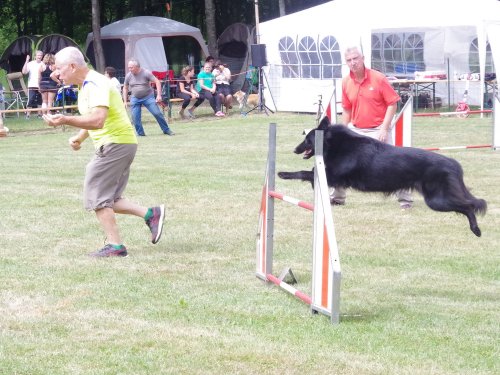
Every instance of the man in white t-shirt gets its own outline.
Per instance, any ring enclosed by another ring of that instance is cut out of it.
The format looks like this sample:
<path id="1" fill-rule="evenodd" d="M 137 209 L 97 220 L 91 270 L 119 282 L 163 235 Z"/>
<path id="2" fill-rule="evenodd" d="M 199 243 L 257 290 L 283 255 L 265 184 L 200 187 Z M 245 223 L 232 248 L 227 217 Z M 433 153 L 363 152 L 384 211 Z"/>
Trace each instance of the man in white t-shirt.
<path id="1" fill-rule="evenodd" d="M 40 68 L 43 64 L 42 60 L 43 56 L 43 51 L 37 51 L 35 56 L 36 60 L 30 61 L 30 55 L 27 55 L 25 63 L 22 69 L 22 74 L 28 74 L 28 99 L 27 108 L 37 108 L 40 96 L 39 91 L 39 84 Z M 31 117 L 27 111 L 26 118 Z"/>

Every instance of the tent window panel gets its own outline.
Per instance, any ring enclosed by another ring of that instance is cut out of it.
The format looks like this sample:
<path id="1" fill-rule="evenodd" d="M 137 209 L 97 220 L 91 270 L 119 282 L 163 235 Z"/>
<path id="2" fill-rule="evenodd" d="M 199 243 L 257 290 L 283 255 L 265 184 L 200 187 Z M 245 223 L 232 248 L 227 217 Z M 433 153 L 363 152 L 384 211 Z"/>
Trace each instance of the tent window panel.
<path id="1" fill-rule="evenodd" d="M 383 47 L 383 54 L 385 62 L 385 74 L 393 74 L 404 73 L 404 65 L 402 49 L 402 43 L 401 36 L 397 34 L 390 34 L 385 37 Z"/>
<path id="2" fill-rule="evenodd" d="M 318 52 L 317 45 L 312 37 L 307 36 L 307 37 L 302 38 L 298 44 L 298 54 L 301 64 L 301 73 L 302 78 L 320 78 L 320 71 L 319 67 L 320 63 Z"/>
<path id="3" fill-rule="evenodd" d="M 321 74 L 321 78 L 326 79 L 337 78 L 341 78 L 341 59 L 340 48 L 338 43 L 336 39 L 332 36 L 327 36 L 321 40 L 319 47 L 319 55 L 321 59 L 322 65 Z"/>
<path id="4" fill-rule="evenodd" d="M 480 73 L 480 65 L 478 44 L 478 40 L 476 37 L 471 43 L 469 50 L 469 67 L 470 73 Z M 486 50 L 485 73 L 491 73 L 495 72 L 490 44 L 487 41 Z"/>
<path id="5" fill-rule="evenodd" d="M 421 71 L 425 70 L 424 55 L 424 33 L 400 33 L 396 34 L 374 34 L 372 37 L 372 67 L 383 72 L 387 75 L 394 75 L 404 77 L 413 76 L 416 71 Z"/>
<path id="6" fill-rule="evenodd" d="M 290 37 L 285 37 L 280 39 L 279 46 L 280 56 L 282 64 L 283 64 L 282 75 L 283 78 L 299 78 L 299 59 L 297 55 L 295 41 Z"/>
<path id="7" fill-rule="evenodd" d="M 197 40 L 190 36 L 176 36 L 172 37 L 163 37 L 162 39 L 168 65 L 170 70 L 174 70 L 175 75 L 180 75 L 182 68 L 187 65 L 197 65 L 197 63 L 201 61 L 201 54 L 202 52 L 199 44 Z"/>
<path id="8" fill-rule="evenodd" d="M 323 65 L 322 70 L 322 78 L 325 79 L 341 78 L 341 68 L 340 66 L 328 65 Z"/>
<path id="9" fill-rule="evenodd" d="M 382 35 L 380 34 L 372 34 L 371 41 L 372 46 L 371 57 L 371 66 L 372 68 L 381 72 L 384 72 L 384 68 L 382 50 L 382 41 L 381 43 Z"/>
<path id="10" fill-rule="evenodd" d="M 406 35 L 405 36 L 404 51 L 403 49 L 404 54 L 405 68 L 404 73 L 408 74 L 412 74 L 416 71 L 421 71 L 425 70 L 424 58 L 424 54 L 423 45 L 424 47 L 423 36 L 420 34 L 414 33 Z"/>

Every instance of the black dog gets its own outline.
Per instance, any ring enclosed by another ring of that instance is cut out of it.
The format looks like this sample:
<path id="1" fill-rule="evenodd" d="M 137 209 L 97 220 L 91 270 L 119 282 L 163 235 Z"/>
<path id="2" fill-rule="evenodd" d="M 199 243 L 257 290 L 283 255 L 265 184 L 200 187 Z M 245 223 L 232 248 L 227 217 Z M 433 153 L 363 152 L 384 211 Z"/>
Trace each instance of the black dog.
<path id="1" fill-rule="evenodd" d="M 316 130 L 324 130 L 323 155 L 328 185 L 332 187 L 348 187 L 367 192 L 381 192 L 388 195 L 402 189 L 414 189 L 422 194 L 427 205 L 433 210 L 445 212 L 453 211 L 463 214 L 468 218 L 471 230 L 477 237 L 482 235 L 476 219 L 475 213 L 485 214 L 487 207 L 486 200 L 475 198 L 466 187 L 463 180 L 463 170 L 456 160 L 423 149 L 395 147 L 365 136 L 359 135 L 342 125 L 330 125 L 329 119 L 324 118 Z M 308 159 L 314 155 L 315 131 L 310 131 L 304 141 L 293 150 L 297 154 L 304 154 L 304 159 Z M 299 171 L 297 172 L 279 172 L 278 177 L 285 179 L 298 179 L 314 183 L 314 171 Z"/>

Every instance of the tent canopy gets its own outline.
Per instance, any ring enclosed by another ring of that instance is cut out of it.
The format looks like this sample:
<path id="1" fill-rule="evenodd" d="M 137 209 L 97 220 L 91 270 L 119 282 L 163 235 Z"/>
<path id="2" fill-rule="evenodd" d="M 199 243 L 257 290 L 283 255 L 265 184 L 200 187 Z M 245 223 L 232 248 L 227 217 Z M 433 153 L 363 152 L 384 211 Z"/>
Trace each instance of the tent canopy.
<path id="1" fill-rule="evenodd" d="M 349 72 L 343 61 L 343 52 L 347 46 L 361 45 L 364 51 L 366 65 L 380 70 L 390 76 L 394 75 L 412 79 L 417 71 L 442 71 L 451 79 L 455 74 L 478 73 L 481 81 L 476 85 L 475 104 L 482 102 L 484 86 L 483 80 L 486 73 L 491 73 L 495 65 L 500 66 L 499 34 L 495 31 L 500 24 L 500 2 L 495 0 L 477 0 L 466 10 L 453 0 L 422 0 L 408 7 L 398 0 L 384 0 L 367 2 L 362 0 L 336 0 L 312 8 L 260 24 L 260 42 L 266 44 L 269 65 L 266 69 L 271 79 L 271 90 L 279 110 L 290 110 L 315 111 L 314 103 L 320 93 L 325 99 L 330 96 L 335 82 L 337 89 L 337 99 L 340 99 L 340 79 Z M 464 87 L 457 84 L 457 91 L 462 95 Z M 436 94 L 440 95 L 439 90 L 442 85 L 436 85 Z"/>
<path id="2" fill-rule="evenodd" d="M 117 21 L 101 28 L 101 37 L 105 56 L 106 64 L 116 67 L 119 75 L 124 76 L 128 60 L 132 58 L 138 59 L 143 67 L 151 71 L 165 71 L 173 68 L 178 74 L 184 65 L 196 65 L 203 57 L 208 55 L 208 50 L 199 29 L 167 18 L 148 16 L 139 16 Z M 95 65 L 95 60 L 93 48 L 93 34 L 89 32 L 86 43 L 86 52 L 91 62 Z"/>
<path id="3" fill-rule="evenodd" d="M 249 64 L 250 56 L 250 46 L 255 43 L 254 38 L 255 40 L 254 30 L 248 25 L 241 23 L 234 23 L 226 28 L 219 37 L 217 43 L 218 56 L 222 62 L 227 64 L 233 77 L 231 84 L 232 90 L 234 92 L 242 88 L 245 78 L 245 74 Z"/>
<path id="4" fill-rule="evenodd" d="M 20 72 L 25 62 L 27 55 L 33 56 L 37 50 L 41 50 L 44 54 L 49 53 L 55 54 L 61 49 L 69 46 L 73 46 L 79 48 L 78 44 L 70 38 L 66 36 L 58 34 L 51 34 L 44 36 L 22 36 L 15 39 L 5 50 L 0 58 L 0 67 L 9 73 L 14 72 Z"/>

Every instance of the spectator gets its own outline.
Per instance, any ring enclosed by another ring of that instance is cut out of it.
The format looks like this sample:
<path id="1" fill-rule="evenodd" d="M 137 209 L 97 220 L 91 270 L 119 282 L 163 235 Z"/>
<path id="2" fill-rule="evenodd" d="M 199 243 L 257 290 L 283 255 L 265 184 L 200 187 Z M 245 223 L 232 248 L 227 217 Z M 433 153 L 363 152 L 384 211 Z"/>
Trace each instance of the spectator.
<path id="1" fill-rule="evenodd" d="M 3 115 L 0 114 L 0 137 L 6 137 L 8 134 L 9 130 L 8 128 L 4 126 L 3 119 Z"/>
<path id="2" fill-rule="evenodd" d="M 196 88 L 199 93 L 199 96 L 202 101 L 206 99 L 208 100 L 214 112 L 215 116 L 224 118 L 225 114 L 219 110 L 221 105 L 219 100 L 219 96 L 216 93 L 216 88 L 215 79 L 212 73 L 212 67 L 210 63 L 206 62 L 202 71 L 198 74 Z M 188 112 L 193 118 L 193 112 L 196 107 L 192 107 Z"/>
<path id="3" fill-rule="evenodd" d="M 114 67 L 110 66 L 106 67 L 105 66 L 104 74 L 107 78 L 111 80 L 112 86 L 115 88 L 121 93 L 122 90 L 121 85 L 119 81 L 116 77 L 116 70 Z"/>
<path id="4" fill-rule="evenodd" d="M 195 108 L 199 106 L 203 101 L 200 97 L 199 93 L 195 90 L 195 83 L 193 79 L 194 73 L 194 66 L 187 66 L 182 69 L 181 76 L 178 80 L 176 90 L 176 95 L 183 100 L 179 114 L 182 119 L 193 116 L 193 112 Z M 187 116 L 185 113 L 185 109 L 189 106 L 191 99 L 197 99 L 190 110 L 187 111 Z"/>
<path id="5" fill-rule="evenodd" d="M 215 61 L 215 58 L 212 56 L 210 55 L 206 57 L 205 62 L 205 63 L 209 63 L 210 64 L 212 69 L 213 69 Z"/>
<path id="6" fill-rule="evenodd" d="M 47 53 L 43 58 L 43 63 L 40 67 L 40 78 L 39 87 L 42 98 L 42 114 L 48 114 L 54 102 L 57 90 L 57 86 L 61 84 L 61 81 L 58 79 L 57 74 L 54 73 L 55 69 L 55 65 L 54 55 Z"/>
<path id="7" fill-rule="evenodd" d="M 135 127 L 136 131 L 139 136 L 145 136 L 141 118 L 141 109 L 143 104 L 155 118 L 164 134 L 171 136 L 175 134 L 169 127 L 158 105 L 162 102 L 161 87 L 160 81 L 148 70 L 141 68 L 139 61 L 135 59 L 131 59 L 128 63 L 128 67 L 129 73 L 126 75 L 122 92 L 124 104 L 127 107 L 129 87 L 131 92 L 130 103 L 133 123 Z M 156 99 L 152 88 L 150 83 L 154 83 L 156 87 Z"/>
<path id="8" fill-rule="evenodd" d="M 231 78 L 231 73 L 228 67 L 219 60 L 214 64 L 214 69 L 212 73 L 215 78 L 217 95 L 219 96 L 219 100 L 221 104 L 221 111 L 224 111 L 223 105 L 226 107 L 226 112 L 233 107 L 232 106 L 233 98 L 231 94 L 230 82 Z"/>
<path id="9" fill-rule="evenodd" d="M 89 69 L 81 52 L 76 47 L 66 47 L 57 53 L 55 57 L 56 68 L 65 84 L 74 84 L 80 86 L 78 105 L 80 116 L 66 115 L 43 115 L 44 120 L 51 126 L 69 125 L 81 130 L 69 139 L 69 145 L 75 151 L 80 149 L 83 142 L 90 136 L 96 150 L 86 169 L 84 187 L 84 199 L 86 209 L 94 211 L 109 243 L 99 250 L 89 255 L 96 257 L 127 256 L 127 250 L 122 241 L 116 222 L 116 213 L 143 217 L 152 234 L 152 243 L 157 243 L 161 237 L 164 217 L 164 205 L 148 208 L 125 199 L 122 195 L 128 183 L 130 168 L 137 150 L 137 139 L 119 94 L 115 91 L 108 79 L 101 74 Z"/>
<path id="10" fill-rule="evenodd" d="M 27 55 L 25 63 L 22 68 L 22 74 L 28 74 L 28 99 L 27 108 L 37 108 L 40 103 L 39 81 L 40 77 L 40 68 L 42 65 L 43 51 L 36 51 L 35 58 L 37 58 L 33 61 L 30 61 L 30 55 Z M 30 116 L 29 112 L 26 112 L 26 118 L 29 120 Z"/>
<path id="11" fill-rule="evenodd" d="M 349 76 L 344 77 L 342 84 L 342 101 L 343 113 L 342 118 L 343 124 L 348 126 L 352 130 L 359 134 L 377 139 L 392 145 L 391 126 L 397 107 L 397 103 L 400 99 L 398 95 L 382 73 L 365 67 L 364 62 L 364 57 L 359 47 L 355 46 L 345 49 L 345 60 L 350 70 Z M 401 209 L 411 209 L 413 201 L 410 192 L 405 190 L 401 190 L 396 193 Z M 336 188 L 331 194 L 331 203 L 335 205 L 345 205 L 346 193 L 344 188 Z"/>

